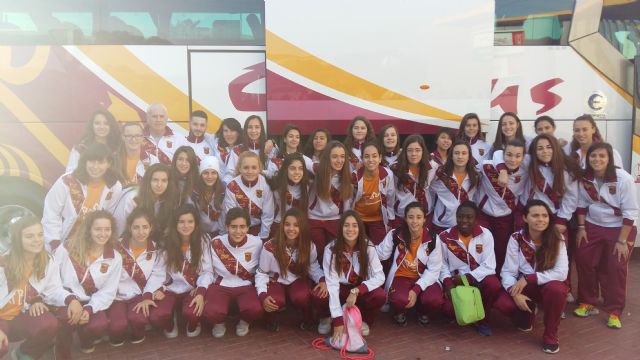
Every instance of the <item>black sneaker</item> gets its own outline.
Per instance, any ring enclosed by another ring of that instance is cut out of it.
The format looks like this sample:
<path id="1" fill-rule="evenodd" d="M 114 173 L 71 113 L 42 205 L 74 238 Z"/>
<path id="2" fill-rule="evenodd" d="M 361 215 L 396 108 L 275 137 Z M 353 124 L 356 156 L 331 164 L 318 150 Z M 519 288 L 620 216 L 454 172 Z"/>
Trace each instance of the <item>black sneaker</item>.
<path id="1" fill-rule="evenodd" d="M 550 354 L 554 354 L 559 352 L 559 345 L 557 344 L 544 344 L 543 347 L 543 352 Z"/>
<path id="2" fill-rule="evenodd" d="M 426 315 L 421 315 L 418 317 L 418 321 L 420 325 L 425 326 L 429 324 L 430 320 L 428 316 Z"/>
<path id="3" fill-rule="evenodd" d="M 266 325 L 266 329 L 271 332 L 278 332 L 279 330 L 279 323 L 275 321 L 273 322 L 268 322 L 264 325 Z"/>
<path id="4" fill-rule="evenodd" d="M 395 322 L 399 325 L 403 327 L 407 325 L 407 319 L 405 314 L 403 313 L 399 313 L 395 315 L 394 314 L 393 318 Z"/>

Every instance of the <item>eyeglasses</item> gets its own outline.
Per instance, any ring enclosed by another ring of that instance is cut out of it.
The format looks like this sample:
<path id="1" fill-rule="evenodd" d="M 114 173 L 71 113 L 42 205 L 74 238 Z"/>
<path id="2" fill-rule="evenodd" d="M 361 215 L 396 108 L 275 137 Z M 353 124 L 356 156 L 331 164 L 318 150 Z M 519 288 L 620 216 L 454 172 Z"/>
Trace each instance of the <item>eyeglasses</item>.
<path id="1" fill-rule="evenodd" d="M 127 140 L 139 140 L 143 138 L 145 136 L 141 135 L 123 135 L 123 139 L 124 138 Z"/>

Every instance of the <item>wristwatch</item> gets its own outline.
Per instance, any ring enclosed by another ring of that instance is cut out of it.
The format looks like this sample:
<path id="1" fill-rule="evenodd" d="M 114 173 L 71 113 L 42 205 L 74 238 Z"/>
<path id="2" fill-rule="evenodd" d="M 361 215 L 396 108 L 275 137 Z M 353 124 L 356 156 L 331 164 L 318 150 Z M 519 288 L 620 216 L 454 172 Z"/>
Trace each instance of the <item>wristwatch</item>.
<path id="1" fill-rule="evenodd" d="M 359 293 L 359 291 L 357 287 L 355 287 L 351 289 L 350 292 L 352 294 L 358 295 Z"/>

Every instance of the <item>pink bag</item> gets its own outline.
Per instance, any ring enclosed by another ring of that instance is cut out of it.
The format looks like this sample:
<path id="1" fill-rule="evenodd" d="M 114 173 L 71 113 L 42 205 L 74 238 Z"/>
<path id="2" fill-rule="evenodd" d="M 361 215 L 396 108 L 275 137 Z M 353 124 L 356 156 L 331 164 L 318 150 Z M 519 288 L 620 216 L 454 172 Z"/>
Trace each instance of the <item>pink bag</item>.
<path id="1" fill-rule="evenodd" d="M 368 346 L 362 335 L 362 319 L 361 314 L 357 306 L 348 307 L 343 306 L 344 333 L 340 339 L 336 341 L 330 336 L 325 339 L 317 339 L 312 343 L 316 348 L 323 349 L 333 348 L 340 351 L 341 358 L 346 359 L 370 359 L 374 358 L 374 352 Z M 368 354 L 363 356 L 351 356 L 346 353 Z"/>

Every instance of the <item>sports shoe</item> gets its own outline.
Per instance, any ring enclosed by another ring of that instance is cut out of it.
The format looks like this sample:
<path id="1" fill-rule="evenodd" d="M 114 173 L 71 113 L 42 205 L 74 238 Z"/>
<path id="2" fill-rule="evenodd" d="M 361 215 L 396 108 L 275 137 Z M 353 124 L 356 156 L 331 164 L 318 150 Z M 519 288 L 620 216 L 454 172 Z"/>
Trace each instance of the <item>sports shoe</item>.
<path id="1" fill-rule="evenodd" d="M 428 316 L 426 315 L 421 315 L 418 317 L 418 321 L 420 325 L 425 326 L 429 324 L 430 320 Z"/>
<path id="2" fill-rule="evenodd" d="M 327 317 L 325 318 L 320 319 L 317 330 L 320 335 L 328 335 L 331 330 L 331 317 Z"/>
<path id="3" fill-rule="evenodd" d="M 517 329 L 523 332 L 531 332 L 533 329 L 533 325 L 530 325 L 530 327 L 526 328 L 518 326 Z"/>
<path id="4" fill-rule="evenodd" d="M 369 325 L 365 322 L 363 320 L 362 325 L 362 329 L 361 327 L 362 332 L 362 336 L 368 336 L 370 332 L 370 330 Z"/>
<path id="5" fill-rule="evenodd" d="M 279 330 L 279 324 L 277 321 L 273 321 L 271 322 L 266 322 L 265 325 L 267 330 L 271 332 L 278 332 Z"/>
<path id="6" fill-rule="evenodd" d="M 110 345 L 113 347 L 119 347 L 123 345 L 124 345 L 125 341 L 124 340 L 119 342 L 114 342 L 110 340 Z"/>
<path id="7" fill-rule="evenodd" d="M 236 335 L 240 337 L 242 337 L 248 334 L 249 330 L 249 323 L 248 323 L 243 320 L 239 320 L 239 321 L 236 326 Z"/>
<path id="8" fill-rule="evenodd" d="M 164 330 L 163 332 L 165 337 L 168 339 L 172 339 L 177 337 L 179 335 L 179 331 L 176 320 L 176 316 L 174 313 L 174 316 L 172 318 L 172 329 L 169 331 Z"/>
<path id="9" fill-rule="evenodd" d="M 557 344 L 544 344 L 543 347 L 543 352 L 550 354 L 554 354 L 559 352 L 559 345 Z"/>
<path id="10" fill-rule="evenodd" d="M 393 318 L 395 322 L 399 325 L 403 327 L 407 325 L 407 319 L 405 314 L 403 313 L 399 313 L 395 315 L 394 314 Z"/>
<path id="11" fill-rule="evenodd" d="M 614 329 L 621 329 L 622 325 L 620 320 L 618 316 L 614 314 L 610 314 L 608 319 L 607 326 L 608 327 Z"/>
<path id="12" fill-rule="evenodd" d="M 382 313 L 386 313 L 390 312 L 390 305 L 388 302 L 384 304 L 380 309 L 380 310 Z"/>
<path id="13" fill-rule="evenodd" d="M 567 303 L 575 303 L 576 300 L 575 299 L 571 292 L 568 292 L 566 300 Z"/>
<path id="14" fill-rule="evenodd" d="M 93 346 L 86 348 L 80 347 L 80 351 L 85 354 L 89 354 L 94 352 L 95 350 L 95 346 Z"/>
<path id="15" fill-rule="evenodd" d="M 478 333 L 484 336 L 491 336 L 492 334 L 492 330 L 489 325 L 483 324 L 476 324 L 476 329 Z"/>
<path id="16" fill-rule="evenodd" d="M 562 319 L 566 319 L 567 317 L 566 311 L 562 311 L 561 314 L 560 318 Z"/>
<path id="17" fill-rule="evenodd" d="M 299 325 L 299 328 L 304 331 L 311 330 L 313 328 L 313 324 L 305 321 L 301 321 Z"/>
<path id="18" fill-rule="evenodd" d="M 581 303 L 574 311 L 574 315 L 578 317 L 585 317 L 597 315 L 599 314 L 599 310 L 592 305 Z"/>
<path id="19" fill-rule="evenodd" d="M 131 339 L 130 342 L 132 344 L 138 344 L 144 342 L 146 338 L 147 337 L 143 336 L 137 339 Z"/>
<path id="20" fill-rule="evenodd" d="M 223 338 L 226 332 L 226 324 L 224 323 L 218 323 L 220 324 L 215 324 L 213 328 L 212 329 L 212 336 L 215 338 Z"/>
<path id="21" fill-rule="evenodd" d="M 187 327 L 186 332 L 186 336 L 190 338 L 199 336 L 201 332 L 201 326 L 199 322 L 194 330 L 195 331 L 189 331 L 188 326 Z"/>

